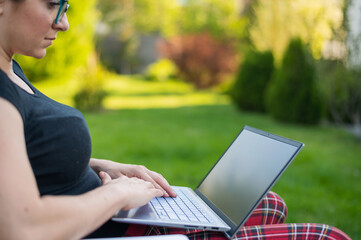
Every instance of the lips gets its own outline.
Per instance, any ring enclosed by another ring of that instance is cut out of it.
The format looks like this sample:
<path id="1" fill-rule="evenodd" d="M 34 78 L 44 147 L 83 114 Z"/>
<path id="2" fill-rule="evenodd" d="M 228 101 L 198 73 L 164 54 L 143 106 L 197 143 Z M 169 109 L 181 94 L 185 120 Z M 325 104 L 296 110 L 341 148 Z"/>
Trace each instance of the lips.
<path id="1" fill-rule="evenodd" d="M 45 38 L 46 46 L 47 47 L 52 45 L 54 40 L 56 39 L 54 38 Z"/>

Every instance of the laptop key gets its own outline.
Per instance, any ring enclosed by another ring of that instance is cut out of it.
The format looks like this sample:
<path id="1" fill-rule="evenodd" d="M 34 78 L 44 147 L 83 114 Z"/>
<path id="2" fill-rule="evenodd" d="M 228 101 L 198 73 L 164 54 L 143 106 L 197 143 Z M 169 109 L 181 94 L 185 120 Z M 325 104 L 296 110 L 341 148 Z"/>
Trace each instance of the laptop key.
<path id="1" fill-rule="evenodd" d="M 177 215 L 173 213 L 168 213 L 169 218 L 173 220 L 178 220 L 179 219 Z"/>
<path id="2" fill-rule="evenodd" d="M 178 214 L 179 219 L 182 220 L 188 220 L 188 217 L 186 215 L 182 214 Z"/>
<path id="3" fill-rule="evenodd" d="M 198 219 L 195 217 L 189 217 L 189 220 L 192 222 L 198 222 Z"/>
<path id="4" fill-rule="evenodd" d="M 199 221 L 202 222 L 208 222 L 208 220 L 204 217 L 198 217 Z"/>
<path id="5" fill-rule="evenodd" d="M 159 215 L 160 220 L 161 219 L 165 219 L 169 220 L 169 217 L 166 215 Z"/>
<path id="6" fill-rule="evenodd" d="M 211 222 L 206 218 L 209 217 L 204 214 L 202 208 L 198 204 L 194 204 L 193 198 L 189 198 L 184 195 L 182 191 L 177 192 L 178 197 L 174 198 L 164 198 L 162 197 L 154 198 L 151 202 L 154 208 L 160 217 L 161 219 L 165 219 L 180 220 L 194 222 Z"/>
<path id="7" fill-rule="evenodd" d="M 167 215 L 166 211 L 162 210 L 158 210 L 160 211 L 157 211 L 159 215 L 163 216 L 167 216 Z"/>

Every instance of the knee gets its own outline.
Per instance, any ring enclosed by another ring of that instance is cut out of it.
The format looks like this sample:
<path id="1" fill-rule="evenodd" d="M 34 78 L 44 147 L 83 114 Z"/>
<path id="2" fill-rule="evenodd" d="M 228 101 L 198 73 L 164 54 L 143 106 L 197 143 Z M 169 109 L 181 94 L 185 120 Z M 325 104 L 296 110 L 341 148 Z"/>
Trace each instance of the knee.
<path id="1" fill-rule="evenodd" d="M 264 198 L 259 207 L 261 207 L 263 212 L 267 215 L 267 224 L 278 224 L 283 223 L 286 221 L 287 213 L 288 212 L 286 202 L 276 193 L 271 191 L 267 193 L 267 194 Z"/>
<path id="2" fill-rule="evenodd" d="M 287 207 L 285 201 L 277 194 L 273 192 L 269 192 L 263 199 L 248 219 L 244 226 L 264 225 L 277 224 L 284 223 L 287 215 Z"/>
<path id="3" fill-rule="evenodd" d="M 276 223 L 284 223 L 287 216 L 288 211 L 287 206 L 285 202 L 278 194 L 271 191 L 265 196 L 265 197 L 262 203 L 260 203 L 264 205 L 262 207 L 266 209 L 266 211 L 270 213 L 269 214 L 273 216 L 273 222 Z"/>

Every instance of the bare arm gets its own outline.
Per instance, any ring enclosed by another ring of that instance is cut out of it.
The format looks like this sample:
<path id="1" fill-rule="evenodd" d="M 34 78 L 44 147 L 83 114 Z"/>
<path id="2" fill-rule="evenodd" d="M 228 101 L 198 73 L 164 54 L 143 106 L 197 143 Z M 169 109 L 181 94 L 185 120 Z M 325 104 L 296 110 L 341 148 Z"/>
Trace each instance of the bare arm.
<path id="1" fill-rule="evenodd" d="M 22 119 L 15 107 L 0 97 L 0 167 L 1 171 L 0 178 L 0 239 L 41 239 L 45 238 L 58 239 L 78 239 L 91 232 L 103 224 L 119 209 L 127 209 L 143 205 L 156 196 L 164 194 L 150 183 L 136 178 L 121 177 L 113 180 L 105 173 L 100 174 L 104 185 L 83 195 L 75 196 L 40 196 L 34 176 L 27 156 L 24 137 Z"/>

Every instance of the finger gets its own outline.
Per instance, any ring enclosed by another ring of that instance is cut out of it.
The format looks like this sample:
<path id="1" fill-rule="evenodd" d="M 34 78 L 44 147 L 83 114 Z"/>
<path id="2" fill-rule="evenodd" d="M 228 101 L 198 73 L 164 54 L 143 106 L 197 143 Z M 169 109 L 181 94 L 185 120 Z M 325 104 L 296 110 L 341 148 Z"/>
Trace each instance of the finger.
<path id="1" fill-rule="evenodd" d="M 170 186 L 168 182 L 161 174 L 151 171 L 151 175 L 152 179 L 154 179 L 161 188 L 166 192 L 168 196 L 174 197 L 178 196 L 177 195 L 173 190 L 171 186 Z"/>
<path id="2" fill-rule="evenodd" d="M 141 179 L 142 179 L 150 183 L 157 189 L 161 190 L 163 192 L 162 196 L 167 197 L 169 197 L 168 193 L 149 175 L 150 174 L 144 173 L 141 175 Z M 151 173 L 151 171 L 147 171 L 150 173 Z"/>
<path id="3" fill-rule="evenodd" d="M 164 190 L 159 189 L 154 187 L 155 186 L 151 183 L 147 181 L 145 181 L 145 185 L 146 184 L 148 185 L 148 189 L 153 193 L 153 197 L 159 197 L 164 196 Z"/>
<path id="4" fill-rule="evenodd" d="M 154 191 L 155 191 L 154 194 L 155 192 L 154 197 L 162 197 L 164 193 L 162 190 L 158 189 L 155 188 Z"/>
<path id="5" fill-rule="evenodd" d="M 101 171 L 100 173 L 99 171 L 99 176 L 101 180 L 102 184 L 103 185 L 104 185 L 110 182 L 111 181 L 111 177 L 105 172 Z"/>
<path id="6" fill-rule="evenodd" d="M 132 178 L 135 182 L 143 184 L 145 187 L 146 191 L 149 191 L 151 194 L 152 198 L 155 197 L 159 197 L 164 195 L 164 190 L 157 188 L 150 182 L 143 179 L 136 178 Z"/>

